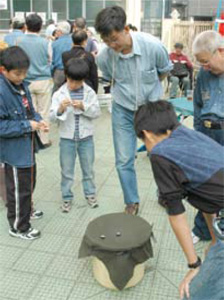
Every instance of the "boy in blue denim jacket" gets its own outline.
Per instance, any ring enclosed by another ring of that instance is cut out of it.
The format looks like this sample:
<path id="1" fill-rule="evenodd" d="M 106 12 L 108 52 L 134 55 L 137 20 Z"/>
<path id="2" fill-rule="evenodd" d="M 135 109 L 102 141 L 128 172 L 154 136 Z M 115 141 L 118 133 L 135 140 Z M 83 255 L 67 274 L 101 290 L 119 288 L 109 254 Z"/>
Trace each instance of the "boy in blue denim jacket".
<path id="1" fill-rule="evenodd" d="M 163 204 L 166 208 L 172 228 L 186 256 L 190 270 L 185 277 L 180 286 L 180 295 L 182 299 L 185 295 L 192 300 L 204 300 L 219 299 L 224 290 L 223 282 L 224 272 L 224 242 L 220 241 L 216 242 L 212 224 L 214 215 L 220 212 L 224 207 L 224 159 L 223 147 L 208 137 L 201 133 L 187 128 L 178 123 L 173 107 L 168 101 L 161 101 L 151 102 L 139 108 L 135 116 L 135 127 L 136 135 L 144 141 L 147 149 L 150 153 L 150 159 L 155 180 L 159 190 Z M 187 197 L 189 203 L 202 211 L 208 225 L 212 238 L 211 248 L 202 266 L 201 265 L 201 260 L 195 252 L 191 235 L 191 231 L 187 223 L 184 206 L 182 200 Z M 190 292 L 189 291 L 189 285 L 191 281 Z"/>
<path id="2" fill-rule="evenodd" d="M 4 163 L 5 167 L 5 173 L 7 200 L 7 207 L 8 209 L 7 216 L 10 227 L 9 232 L 10 236 L 18 237 L 23 239 L 32 240 L 40 237 L 40 231 L 32 228 L 30 224 L 31 206 L 32 195 L 36 178 L 35 151 L 37 145 L 33 142 L 37 138 L 35 133 L 38 130 L 48 131 L 48 125 L 42 119 L 40 115 L 35 112 L 28 88 L 28 84 L 24 81 L 30 62 L 26 53 L 20 47 L 14 46 L 4 50 L 1 56 L 1 62 L 2 74 L 0 74 L 0 162 Z"/>
<path id="3" fill-rule="evenodd" d="M 65 64 L 65 73 L 67 81 L 58 91 L 53 94 L 52 105 L 50 111 L 50 119 L 59 123 L 60 143 L 60 159 L 62 179 L 61 178 L 62 204 L 62 212 L 69 212 L 71 207 L 74 196 L 72 190 L 74 179 L 74 171 L 76 157 L 78 154 L 83 177 L 82 180 L 84 194 L 90 207 L 94 208 L 98 206 L 97 201 L 95 196 L 96 192 L 93 167 L 94 161 L 93 122 L 91 121 L 100 115 L 100 109 L 98 100 L 95 91 L 83 82 L 89 73 L 89 66 L 83 58 L 72 58 Z"/>

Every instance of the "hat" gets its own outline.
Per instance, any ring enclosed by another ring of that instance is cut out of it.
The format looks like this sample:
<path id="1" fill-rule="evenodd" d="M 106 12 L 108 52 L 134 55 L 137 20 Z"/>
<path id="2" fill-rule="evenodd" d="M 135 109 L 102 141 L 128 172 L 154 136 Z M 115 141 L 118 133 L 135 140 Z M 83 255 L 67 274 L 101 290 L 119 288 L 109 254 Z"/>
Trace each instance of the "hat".
<path id="1" fill-rule="evenodd" d="M 183 48 L 183 44 L 178 42 L 179 43 L 175 43 L 174 48 L 184 49 Z"/>
<path id="2" fill-rule="evenodd" d="M 23 25 L 25 24 L 25 19 L 22 17 L 14 17 L 12 20 L 12 24 Z"/>

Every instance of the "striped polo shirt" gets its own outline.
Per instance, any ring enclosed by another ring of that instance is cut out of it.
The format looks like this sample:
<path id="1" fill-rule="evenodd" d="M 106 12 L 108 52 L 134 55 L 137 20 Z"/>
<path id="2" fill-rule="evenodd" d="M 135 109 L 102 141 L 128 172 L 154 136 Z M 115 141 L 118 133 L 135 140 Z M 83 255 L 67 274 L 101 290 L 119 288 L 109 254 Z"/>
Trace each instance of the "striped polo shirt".
<path id="1" fill-rule="evenodd" d="M 84 93 L 84 91 L 83 86 L 75 90 L 69 91 L 71 99 L 74 100 L 76 100 L 83 101 Z M 76 141 L 80 140 L 79 133 L 80 117 L 80 115 L 74 113 L 75 128 L 74 137 L 74 138 Z"/>

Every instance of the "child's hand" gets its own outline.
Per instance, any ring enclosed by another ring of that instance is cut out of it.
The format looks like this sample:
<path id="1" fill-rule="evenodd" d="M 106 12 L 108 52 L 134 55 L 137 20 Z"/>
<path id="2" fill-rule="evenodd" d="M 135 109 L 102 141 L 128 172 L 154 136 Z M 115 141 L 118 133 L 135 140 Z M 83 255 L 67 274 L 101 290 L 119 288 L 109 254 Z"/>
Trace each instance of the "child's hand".
<path id="1" fill-rule="evenodd" d="M 44 132 L 49 132 L 49 127 L 48 123 L 42 120 L 42 121 L 39 122 L 40 126 L 40 130 Z"/>
<path id="2" fill-rule="evenodd" d="M 58 113 L 63 114 L 61 113 L 65 113 L 64 112 L 67 108 L 67 107 L 71 105 L 71 100 L 69 99 L 64 99 L 60 104 L 58 111 Z"/>
<path id="3" fill-rule="evenodd" d="M 32 130 L 32 131 L 36 131 L 40 129 L 40 123 L 36 121 L 31 120 L 30 123 Z"/>
<path id="4" fill-rule="evenodd" d="M 73 107 L 76 108 L 77 108 L 84 111 L 84 107 L 83 102 L 84 101 L 74 100 L 72 102 Z"/>

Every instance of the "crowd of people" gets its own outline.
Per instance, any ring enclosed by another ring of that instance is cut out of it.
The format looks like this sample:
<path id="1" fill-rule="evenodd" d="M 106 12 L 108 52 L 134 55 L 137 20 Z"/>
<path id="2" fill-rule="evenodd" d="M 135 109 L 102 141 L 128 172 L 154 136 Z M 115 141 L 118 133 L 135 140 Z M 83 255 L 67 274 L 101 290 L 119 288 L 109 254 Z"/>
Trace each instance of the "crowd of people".
<path id="1" fill-rule="evenodd" d="M 62 212 L 68 213 L 71 209 L 74 196 L 72 189 L 74 178 L 74 168 L 77 155 L 80 161 L 84 195 L 91 208 L 97 208 L 96 188 L 94 180 L 94 158 L 93 119 L 100 117 L 100 106 L 97 98 L 98 82 L 97 65 L 102 72 L 103 78 L 110 82 L 113 99 L 112 108 L 112 127 L 116 167 L 123 193 L 126 214 L 137 215 L 140 207 L 140 203 L 135 168 L 135 158 L 137 137 L 143 140 L 149 153 L 154 177 L 158 187 L 160 201 L 168 213 L 171 226 L 184 252 L 190 269 L 180 286 L 180 296 L 185 299 L 190 295 L 192 300 L 221 300 L 223 296 L 223 286 L 221 282 L 224 275 L 224 243 L 214 235 L 212 226 L 214 217 L 224 208 L 224 161 L 223 157 L 224 133 L 224 41 L 220 34 L 214 31 L 204 31 L 194 39 L 192 51 L 201 66 L 194 91 L 194 130 L 188 129 L 178 122 L 172 105 L 167 100 L 161 100 L 163 93 L 162 81 L 167 77 L 170 84 L 170 98 L 176 97 L 179 84 L 186 94 L 191 84 L 193 66 L 187 56 L 182 53 L 183 44 L 179 43 L 174 44 L 175 51 L 169 55 L 165 47 L 160 40 L 149 34 L 137 31 L 132 25 L 126 25 L 126 14 L 121 7 L 116 6 L 106 8 L 99 12 L 95 21 L 95 28 L 106 46 L 98 53 L 95 40 L 89 36 L 84 18 L 77 18 L 72 26 L 69 22 L 65 21 L 49 25 L 46 31 L 47 38 L 41 37 L 42 19 L 36 14 L 30 14 L 25 21 L 14 19 L 12 23 L 13 31 L 3 39 L 9 47 L 0 52 L 0 148 L 0 157 L 5 169 L 9 231 L 10 236 L 31 240 L 40 237 L 40 231 L 31 227 L 30 216 L 39 217 L 43 215 L 42 211 L 35 210 L 31 199 L 36 180 L 35 152 L 51 146 L 49 135 L 49 121 L 59 124 L 62 206 Z M 195 251 L 193 243 L 200 239 L 211 240 L 211 248 L 203 264 Z M 192 235 L 187 222 L 183 200 L 187 197 L 189 203 L 198 209 Z M 210 276 L 204 276 L 209 271 Z"/>

